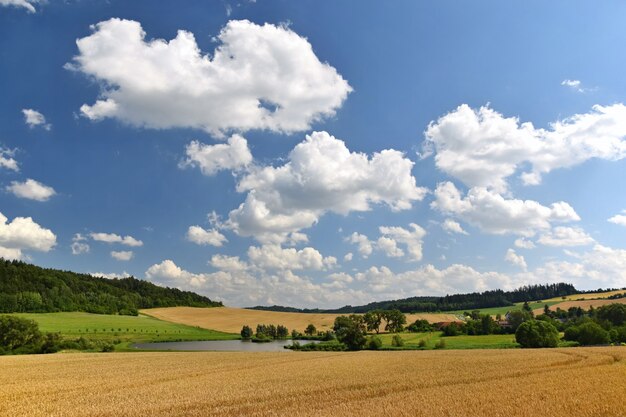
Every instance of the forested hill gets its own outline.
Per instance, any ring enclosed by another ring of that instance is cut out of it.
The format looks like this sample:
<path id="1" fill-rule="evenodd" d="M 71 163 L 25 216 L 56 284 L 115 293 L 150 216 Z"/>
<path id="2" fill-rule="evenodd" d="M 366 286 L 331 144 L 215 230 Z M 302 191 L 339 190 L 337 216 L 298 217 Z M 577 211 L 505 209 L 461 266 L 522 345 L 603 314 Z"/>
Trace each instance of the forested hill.
<path id="1" fill-rule="evenodd" d="M 388 310 L 397 309 L 405 313 L 422 312 L 430 312 L 460 310 L 469 310 L 493 307 L 500 307 L 511 306 L 515 303 L 520 302 L 541 300 L 580 293 L 573 285 L 564 283 L 524 286 L 512 291 L 494 290 L 477 293 L 458 294 L 441 297 L 426 296 L 387 301 L 375 302 L 361 306 L 346 306 L 336 309 L 329 310 L 313 309 L 299 309 L 290 307 L 274 306 L 267 307 L 263 306 L 252 307 L 252 309 L 275 311 L 317 313 L 337 313 L 341 314 L 352 313 L 363 313 L 377 309 Z"/>
<path id="2" fill-rule="evenodd" d="M 109 279 L 71 272 L 44 268 L 18 261 L 7 261 L 0 258 L 0 313 L 28 312 L 82 311 L 91 313 L 136 315 L 138 310 L 142 308 L 182 306 L 205 307 L 223 306 L 221 302 L 215 302 L 204 296 L 191 292 L 161 287 L 146 281 L 133 278 Z"/>

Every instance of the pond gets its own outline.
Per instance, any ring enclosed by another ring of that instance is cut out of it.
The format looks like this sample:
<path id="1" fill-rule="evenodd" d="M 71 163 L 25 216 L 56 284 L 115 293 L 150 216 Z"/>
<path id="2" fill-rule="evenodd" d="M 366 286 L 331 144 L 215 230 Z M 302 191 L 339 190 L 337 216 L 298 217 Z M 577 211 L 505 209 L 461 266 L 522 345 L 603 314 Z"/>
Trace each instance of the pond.
<path id="1" fill-rule="evenodd" d="M 235 340 L 220 340 L 218 341 L 200 341 L 143 343 L 134 344 L 133 347 L 138 349 L 161 350 L 196 351 L 233 351 L 256 352 L 291 352 L 283 347 L 292 344 L 293 340 L 276 340 L 264 343 L 254 343 L 249 341 Z M 312 343 L 319 343 L 319 341 L 299 340 L 295 340 L 301 344 Z"/>

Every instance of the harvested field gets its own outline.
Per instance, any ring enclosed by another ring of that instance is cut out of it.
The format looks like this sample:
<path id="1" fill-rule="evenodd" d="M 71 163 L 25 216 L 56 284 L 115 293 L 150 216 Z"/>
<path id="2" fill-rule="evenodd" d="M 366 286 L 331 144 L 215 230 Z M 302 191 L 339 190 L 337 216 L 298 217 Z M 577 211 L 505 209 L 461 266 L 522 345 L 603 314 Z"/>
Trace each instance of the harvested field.
<path id="1" fill-rule="evenodd" d="M 67 354 L 0 357 L 0 415 L 8 417 L 27 416 L 90 417 L 139 416 L 444 416 L 623 416 L 626 397 L 626 347 L 564 349 L 396 352 L 314 353 L 151 353 Z"/>
<path id="2" fill-rule="evenodd" d="M 549 299 L 544 300 L 544 302 L 555 301 L 559 302 L 564 301 L 574 301 L 581 300 L 596 299 L 607 298 L 607 297 L 619 294 L 625 294 L 626 290 L 618 290 L 603 292 L 592 293 L 580 294 L 575 294 L 567 296 L 563 299 L 562 297 L 556 297 Z"/>
<path id="3" fill-rule="evenodd" d="M 243 325 L 248 325 L 254 328 L 258 324 L 281 324 L 290 329 L 295 329 L 302 332 L 308 324 L 312 323 L 320 330 L 327 330 L 332 328 L 335 318 L 339 314 L 319 314 L 297 313 L 267 311 L 225 307 L 211 308 L 176 307 L 170 308 L 161 308 L 142 310 L 142 313 L 162 320 L 230 333 L 239 333 Z M 425 313 L 407 315 L 407 323 L 411 323 L 418 319 L 425 319 L 432 323 L 446 321 L 459 321 L 454 314 L 431 314 Z"/>
<path id="4" fill-rule="evenodd" d="M 626 304 L 626 298 L 621 298 L 617 299 L 598 299 L 592 300 L 570 301 L 566 301 L 550 306 L 550 310 L 554 311 L 558 308 L 561 308 L 563 310 L 567 310 L 572 307 L 580 307 L 585 310 L 587 310 L 592 306 L 595 308 L 605 305 L 614 304 Z M 543 308 L 532 311 L 536 314 L 543 314 Z"/>

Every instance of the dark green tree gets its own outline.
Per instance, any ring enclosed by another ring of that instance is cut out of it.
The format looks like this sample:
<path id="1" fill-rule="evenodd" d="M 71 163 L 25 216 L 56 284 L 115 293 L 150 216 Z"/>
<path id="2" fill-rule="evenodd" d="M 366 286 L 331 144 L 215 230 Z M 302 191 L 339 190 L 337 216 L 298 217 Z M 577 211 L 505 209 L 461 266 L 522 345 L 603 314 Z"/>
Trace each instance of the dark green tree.
<path id="1" fill-rule="evenodd" d="M 42 342 L 42 335 L 35 321 L 14 316 L 8 315 L 0 315 L 0 354 L 5 353 L 17 352 L 22 353 L 38 353 Z"/>
<path id="2" fill-rule="evenodd" d="M 317 330 L 316 328 L 313 324 L 309 324 L 306 328 L 304 332 L 307 335 L 312 336 L 316 334 Z"/>
<path id="3" fill-rule="evenodd" d="M 415 333 L 424 332 L 429 332 L 433 330 L 433 326 L 426 320 L 422 320 L 418 319 L 413 323 L 406 328 L 411 332 L 417 332 Z"/>
<path id="4" fill-rule="evenodd" d="M 507 313 L 507 319 L 510 325 L 513 332 L 515 332 L 520 325 L 524 322 L 532 319 L 532 316 L 526 311 L 519 310 L 515 310 Z"/>
<path id="5" fill-rule="evenodd" d="M 543 321 L 529 320 L 520 324 L 515 334 L 516 340 L 523 348 L 533 348 L 556 347 L 559 339 L 558 330 L 551 324 Z"/>
<path id="6" fill-rule="evenodd" d="M 282 325 L 278 325 L 277 327 L 276 325 L 276 338 L 281 339 L 285 339 L 288 337 L 289 333 L 288 328 Z"/>
<path id="7" fill-rule="evenodd" d="M 614 303 L 608 305 L 602 306 L 595 310 L 595 315 L 598 319 L 603 320 L 609 321 L 613 326 L 620 326 L 626 323 L 626 305 Z M 594 311 L 593 313 L 590 309 L 590 315 L 593 315 Z"/>
<path id="8" fill-rule="evenodd" d="M 378 334 L 380 331 L 380 327 L 382 322 L 383 316 L 383 310 L 373 310 L 365 313 L 363 317 L 367 327 L 368 332 L 374 331 Z"/>
<path id="9" fill-rule="evenodd" d="M 565 330 L 564 338 L 565 340 L 576 341 L 582 345 L 599 345 L 608 344 L 610 341 L 610 337 L 609 332 L 602 328 L 601 326 L 594 322 L 590 321 L 579 325 L 570 327 Z"/>
<path id="10" fill-rule="evenodd" d="M 252 338 L 253 334 L 252 330 L 249 326 L 245 325 L 244 325 L 240 333 L 243 340 L 248 340 Z"/>
<path id="11" fill-rule="evenodd" d="M 403 328 L 406 323 L 406 317 L 401 311 L 397 310 L 389 310 L 384 312 L 384 318 L 386 322 L 385 330 L 392 333 L 402 332 Z"/>
<path id="12" fill-rule="evenodd" d="M 343 343 L 351 350 L 360 350 L 365 346 L 366 340 L 366 327 L 361 316 L 355 315 L 348 316 L 337 316 L 334 323 L 333 329 L 339 342 Z"/>

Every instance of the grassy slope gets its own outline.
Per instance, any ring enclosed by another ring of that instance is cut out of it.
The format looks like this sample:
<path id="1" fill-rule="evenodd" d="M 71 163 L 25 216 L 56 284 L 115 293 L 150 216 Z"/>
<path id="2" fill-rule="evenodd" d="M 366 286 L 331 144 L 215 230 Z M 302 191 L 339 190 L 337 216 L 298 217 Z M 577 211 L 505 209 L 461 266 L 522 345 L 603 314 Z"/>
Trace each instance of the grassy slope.
<path id="1" fill-rule="evenodd" d="M 494 316 L 500 313 L 503 317 L 507 312 L 514 310 L 521 310 L 523 303 L 517 303 L 513 306 L 497 307 L 490 308 L 478 309 L 481 313 L 485 314 L 489 314 Z M 559 303 L 561 301 L 550 300 L 552 301 L 545 301 L 529 303 L 532 310 L 543 309 L 544 305 L 547 304 L 551 306 Z M 447 312 L 449 313 L 462 315 L 465 311 L 472 311 L 470 310 L 457 310 L 455 311 Z"/>
<path id="2" fill-rule="evenodd" d="M 240 336 L 232 334 L 163 321 L 143 315 L 136 316 L 102 315 L 77 312 L 64 312 L 60 313 L 22 313 L 14 315 L 34 320 L 38 323 L 41 330 L 45 332 L 58 332 L 68 338 L 77 338 L 81 336 L 86 338 L 111 341 L 118 339 L 124 342 L 140 342 L 186 340 L 214 340 L 235 339 Z"/>
<path id="3" fill-rule="evenodd" d="M 445 340 L 445 349 L 477 349 L 481 348 L 488 349 L 514 348 L 519 346 L 515 341 L 515 336 L 507 334 L 505 335 L 492 335 L 472 336 L 462 335 L 450 337 L 442 337 L 442 332 L 432 332 L 428 333 L 399 333 L 405 343 L 404 348 L 409 349 L 418 348 L 418 344 L 421 339 L 426 341 L 426 349 L 433 349 L 441 339 Z M 391 341 L 394 334 L 381 334 L 380 336 L 383 342 L 383 347 L 391 347 Z"/>
<path id="4" fill-rule="evenodd" d="M 225 332 L 238 333 L 244 325 L 251 326 L 254 330 L 257 324 L 280 324 L 285 326 L 290 330 L 295 329 L 301 332 L 311 323 L 315 325 L 318 330 L 328 330 L 332 328 L 335 318 L 342 314 L 276 312 L 272 311 L 254 310 L 226 307 L 208 308 L 177 307 L 161 308 L 142 310 L 142 313 L 162 320 L 210 329 L 214 329 Z M 417 318 L 429 320 L 429 322 L 450 321 L 459 320 L 452 314 L 425 313 L 421 314 L 407 315 L 407 322 L 412 324 Z"/>

